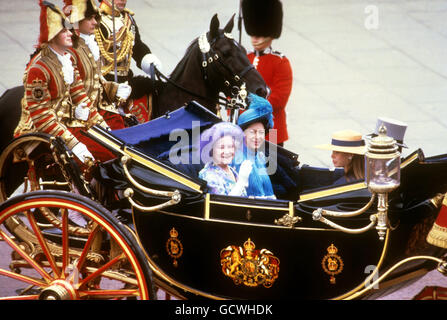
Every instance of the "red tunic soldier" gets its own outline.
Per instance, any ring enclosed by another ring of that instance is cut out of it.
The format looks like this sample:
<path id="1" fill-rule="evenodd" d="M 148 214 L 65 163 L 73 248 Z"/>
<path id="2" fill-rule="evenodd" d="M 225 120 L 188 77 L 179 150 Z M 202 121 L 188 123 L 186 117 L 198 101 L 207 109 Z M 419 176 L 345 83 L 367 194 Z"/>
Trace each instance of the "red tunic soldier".
<path id="1" fill-rule="evenodd" d="M 68 19 L 58 7 L 48 2 L 40 0 L 41 11 L 40 18 L 40 32 L 39 41 L 35 55 L 31 59 L 25 71 L 24 78 L 25 93 L 22 102 L 22 112 L 21 119 L 15 130 L 15 137 L 30 132 L 43 132 L 55 136 L 60 136 L 80 161 L 84 162 L 89 158 L 93 160 L 97 159 L 103 161 L 111 159 L 114 155 L 83 135 L 82 131 L 96 124 L 108 128 L 105 122 L 86 94 L 83 84 L 78 71 L 73 65 L 72 57 L 67 50 L 72 44 L 72 33 L 65 27 L 69 25 Z"/>
<path id="2" fill-rule="evenodd" d="M 285 109 L 292 89 L 293 76 L 290 63 L 286 56 L 279 52 L 272 49 L 272 41 L 280 37 L 282 29 L 282 22 L 283 14 L 282 5 L 279 0 L 242 0 L 242 9 L 245 29 L 248 35 L 250 35 L 254 51 L 248 54 L 249 59 L 264 79 L 271 91 L 268 101 L 272 104 L 273 109 L 274 125 L 277 135 L 276 140 L 277 144 L 281 145 L 288 140 L 288 135 L 286 113 Z M 268 139 L 274 142 L 272 131 Z"/>

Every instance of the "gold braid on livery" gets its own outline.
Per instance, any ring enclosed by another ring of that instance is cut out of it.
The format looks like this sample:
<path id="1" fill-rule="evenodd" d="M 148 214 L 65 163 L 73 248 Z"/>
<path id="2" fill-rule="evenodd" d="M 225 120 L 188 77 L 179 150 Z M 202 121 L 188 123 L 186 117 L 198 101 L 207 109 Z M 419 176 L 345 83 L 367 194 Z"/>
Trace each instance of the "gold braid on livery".
<path id="1" fill-rule="evenodd" d="M 88 128 L 96 124 L 104 125 L 104 121 L 85 93 L 84 87 L 80 78 L 78 70 L 74 68 L 74 82 L 71 84 L 65 83 L 63 75 L 62 68 L 55 54 L 48 46 L 44 44 L 40 52 L 33 58 L 25 72 L 24 79 L 25 94 L 22 100 L 22 112 L 21 119 L 15 130 L 15 137 L 30 132 L 43 132 L 55 136 L 61 136 L 69 148 L 74 147 L 78 142 L 75 136 L 71 134 L 68 128 Z M 85 121 L 79 120 L 75 118 L 74 113 L 75 106 L 85 102 L 90 109 L 89 118 Z"/>
<path id="2" fill-rule="evenodd" d="M 119 100 L 116 96 L 118 88 L 118 84 L 114 82 L 108 81 L 102 76 L 101 69 L 101 64 L 99 60 L 95 62 L 95 60 L 88 46 L 87 46 L 82 38 L 78 38 L 74 47 L 71 51 L 75 59 L 75 63 L 81 75 L 84 85 L 86 94 L 92 102 L 94 107 L 112 112 L 113 113 L 119 113 L 116 107 L 111 103 Z"/>
<path id="3" fill-rule="evenodd" d="M 115 37 L 117 45 L 116 50 L 117 72 L 119 76 L 127 76 L 129 71 L 132 57 L 135 37 L 135 32 L 132 21 L 130 17 L 133 14 L 126 8 L 122 14 L 115 10 L 115 18 L 112 17 L 112 8 L 103 1 L 100 6 L 100 10 L 102 13 L 100 23 L 101 27 L 96 28 L 95 37 L 99 47 L 102 59 L 102 74 L 105 75 L 114 71 L 113 31 L 113 19 L 115 19 L 115 23 L 116 33 Z"/>

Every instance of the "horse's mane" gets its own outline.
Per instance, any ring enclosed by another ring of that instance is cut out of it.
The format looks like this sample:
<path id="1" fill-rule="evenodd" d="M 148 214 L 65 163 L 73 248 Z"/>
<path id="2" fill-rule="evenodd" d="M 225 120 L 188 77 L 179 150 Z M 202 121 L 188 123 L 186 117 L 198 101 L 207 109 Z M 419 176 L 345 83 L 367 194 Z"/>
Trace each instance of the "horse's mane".
<path id="1" fill-rule="evenodd" d="M 185 53 L 183 57 L 176 66 L 172 72 L 170 76 L 170 79 L 177 79 L 182 73 L 188 61 L 192 55 L 194 47 L 198 45 L 197 44 L 198 37 L 196 37 L 196 38 L 192 40 L 185 51 Z"/>

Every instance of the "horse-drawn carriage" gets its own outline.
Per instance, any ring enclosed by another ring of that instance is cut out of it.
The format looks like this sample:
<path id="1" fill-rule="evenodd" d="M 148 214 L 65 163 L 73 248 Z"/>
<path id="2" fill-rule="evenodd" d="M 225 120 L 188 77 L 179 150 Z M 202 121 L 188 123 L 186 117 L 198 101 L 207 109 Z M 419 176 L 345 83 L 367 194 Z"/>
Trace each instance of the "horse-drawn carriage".
<path id="1" fill-rule="evenodd" d="M 0 156 L 0 250 L 9 254 L 8 265 L 0 265 L 0 285 L 4 299 L 101 299 L 124 298 L 155 299 L 157 287 L 178 298 L 247 299 L 349 299 L 365 297 L 386 282 L 395 283 L 418 270 L 438 268 L 445 272 L 445 249 L 428 244 L 425 239 L 441 207 L 442 196 L 447 192 L 447 155 L 426 158 L 420 149 L 404 159 L 394 152 L 395 165 L 389 172 L 398 177 L 393 188 L 387 190 L 372 187 L 373 178 L 338 186 L 332 184 L 342 172 L 299 164 L 297 154 L 268 142 L 265 152 L 277 167 L 271 178 L 277 200 L 209 194 L 205 181 L 199 179 L 198 174 L 203 165 L 195 155 L 196 140 L 200 132 L 222 120 L 199 103 L 192 101 L 149 122 L 120 130 L 110 131 L 94 126 L 86 134 L 116 155 L 115 159 L 82 169 L 61 139 L 43 134 L 27 134 L 11 140 Z M 199 57 L 205 56 L 207 64 L 220 64 L 215 70 L 233 74 L 232 78 L 239 83 L 250 70 L 249 65 L 241 64 L 236 72 L 225 63 L 225 56 L 214 44 L 230 39 L 220 30 L 219 40 L 197 46 Z M 377 163 L 392 163 L 381 154 Z M 232 85 L 227 81 L 223 84 L 231 90 Z M 250 79 L 244 79 L 251 91 Z"/>
<path id="2" fill-rule="evenodd" d="M 364 181 L 335 187 L 330 185 L 339 175 L 339 171 L 299 165 L 297 155 L 280 147 L 276 147 L 277 170 L 272 179 L 277 200 L 257 199 L 208 194 L 206 183 L 196 176 L 202 164 L 193 162 L 193 132 L 199 132 L 221 120 L 197 103 L 192 102 L 186 106 L 142 125 L 115 131 L 107 131 L 95 126 L 88 131 L 88 135 L 117 155 L 117 159 L 95 165 L 91 172 L 95 185 L 88 183 L 69 151 L 59 139 L 41 135 L 29 135 L 18 138 L 3 152 L 0 164 L 3 179 L 1 187 L 3 203 L 0 208 L 1 237 L 12 250 L 9 270 L 3 266 L 0 270 L 0 281 L 15 280 L 19 294 L 7 294 L 4 298 L 85 299 L 127 297 L 154 298 L 154 286 L 180 298 L 217 298 L 255 299 L 274 298 L 315 299 L 363 297 L 377 287 L 377 281 L 399 281 L 400 277 L 424 268 L 444 267 L 442 258 L 446 250 L 428 244 L 424 239 L 439 211 L 439 195 L 446 191 L 447 160 L 445 156 L 426 158 L 420 149 L 401 161 L 401 186 L 388 194 L 388 203 L 382 204 L 380 194 L 372 193 Z M 9 197 L 23 182 L 15 177 L 26 177 L 27 190 L 42 189 Z M 172 132 L 180 129 L 190 135 L 180 146 L 178 139 L 172 139 Z M 378 233 L 380 213 L 386 215 L 382 240 Z M 172 161 L 179 152 L 185 152 L 186 163 Z M 406 263 L 392 267 L 404 258 Z"/>

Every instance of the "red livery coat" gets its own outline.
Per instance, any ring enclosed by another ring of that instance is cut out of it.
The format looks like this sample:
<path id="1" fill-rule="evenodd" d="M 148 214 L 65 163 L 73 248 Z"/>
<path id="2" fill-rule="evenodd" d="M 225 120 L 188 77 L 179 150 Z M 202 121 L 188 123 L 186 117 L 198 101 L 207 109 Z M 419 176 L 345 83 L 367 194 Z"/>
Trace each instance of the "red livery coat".
<path id="1" fill-rule="evenodd" d="M 105 80 L 101 73 L 101 62 L 94 59 L 93 55 L 83 39 L 79 37 L 76 41 L 74 47 L 69 49 L 74 58 L 75 63 L 85 88 L 85 92 L 108 125 L 113 130 L 121 129 L 125 128 L 124 120 L 115 106 L 111 102 L 118 102 L 118 98 L 116 95 L 118 88 L 118 83 Z"/>
<path id="2" fill-rule="evenodd" d="M 272 104 L 273 110 L 274 129 L 277 129 L 277 143 L 282 143 L 288 140 L 288 135 L 286 113 L 285 109 L 292 89 L 293 76 L 291 66 L 289 61 L 285 56 L 278 52 L 268 48 L 261 53 L 259 52 L 250 52 L 248 55 L 249 60 L 255 67 L 264 79 L 271 91 L 268 101 Z"/>
<path id="3" fill-rule="evenodd" d="M 102 117 L 87 95 L 78 70 L 74 68 L 74 82 L 70 84 L 66 83 L 63 76 L 62 67 L 55 54 L 45 45 L 39 53 L 33 57 L 25 71 L 24 80 L 25 93 L 22 102 L 22 112 L 21 119 L 14 133 L 16 137 L 26 133 L 35 132 L 41 132 L 61 137 L 71 150 L 78 142 L 83 142 L 96 159 L 103 161 L 116 157 L 91 139 L 86 139 L 80 132 L 96 124 L 104 127 L 107 126 Z M 74 116 L 74 110 L 76 106 L 85 101 L 90 111 L 87 121 L 77 120 Z M 100 152 L 95 152 L 95 149 L 100 149 Z"/>

